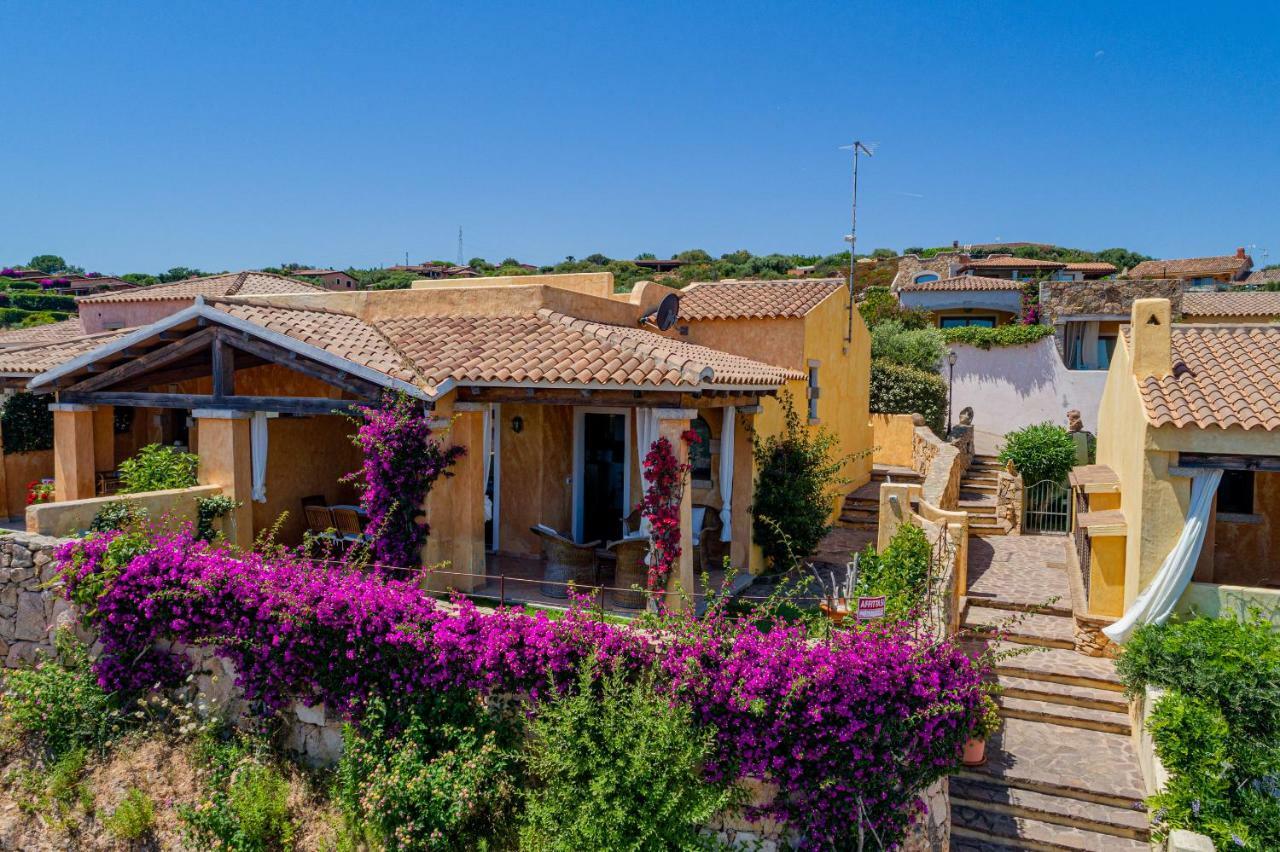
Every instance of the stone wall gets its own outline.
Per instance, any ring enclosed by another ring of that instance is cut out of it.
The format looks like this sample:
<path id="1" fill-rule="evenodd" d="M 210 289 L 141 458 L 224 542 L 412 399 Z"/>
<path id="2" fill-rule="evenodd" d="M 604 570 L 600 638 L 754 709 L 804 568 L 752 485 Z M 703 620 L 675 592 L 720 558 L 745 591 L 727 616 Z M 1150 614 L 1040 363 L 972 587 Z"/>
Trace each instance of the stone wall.
<path id="1" fill-rule="evenodd" d="M 972 456 L 972 440 L 959 446 L 941 440 L 926 426 L 918 426 L 914 429 L 913 446 L 913 467 L 924 479 L 922 490 L 923 499 L 940 509 L 951 510 L 957 506 L 961 479 Z"/>
<path id="2" fill-rule="evenodd" d="M 74 607 L 61 596 L 62 582 L 55 572 L 52 555 L 67 540 L 31 534 L 17 533 L 0 537 L 0 656 L 6 669 L 30 665 L 42 657 L 53 658 L 55 631 L 68 628 L 96 654 L 100 649 L 91 630 L 85 627 Z M 206 649 L 174 646 L 168 647 L 189 657 L 196 676 L 191 685 L 179 690 L 178 699 L 192 702 L 203 715 L 219 715 L 236 724 L 247 719 L 248 708 L 235 684 L 233 662 Z M 298 704 L 285 718 L 286 743 L 304 762 L 318 767 L 336 762 L 341 752 L 341 721 L 327 718 L 323 707 L 309 709 Z"/>
<path id="3" fill-rule="evenodd" d="M 915 276 L 923 272 L 929 272 L 944 278 L 952 277 L 961 264 L 968 262 L 968 256 L 960 253 L 949 252 L 922 259 L 914 254 L 906 254 L 900 258 L 897 272 L 891 286 L 896 292 L 903 284 L 913 281 Z"/>
<path id="4" fill-rule="evenodd" d="M 1001 471 L 997 475 L 996 508 L 997 519 L 1007 523 L 1009 533 L 1019 533 L 1021 527 L 1024 490 L 1024 483 L 1021 475 L 1006 469 Z"/>

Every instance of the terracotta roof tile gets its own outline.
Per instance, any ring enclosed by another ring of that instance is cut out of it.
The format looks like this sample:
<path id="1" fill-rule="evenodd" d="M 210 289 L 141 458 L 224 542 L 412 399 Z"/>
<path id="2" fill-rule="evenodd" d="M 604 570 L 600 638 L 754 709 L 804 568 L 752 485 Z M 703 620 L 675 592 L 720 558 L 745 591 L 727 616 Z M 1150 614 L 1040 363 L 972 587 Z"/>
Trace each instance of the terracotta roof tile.
<path id="1" fill-rule="evenodd" d="M 246 271 L 235 273 L 227 273 L 170 283 L 81 297 L 77 302 L 91 304 L 194 299 L 198 296 L 213 299 L 234 295 L 264 295 L 327 292 L 321 288 L 284 276 L 260 272 Z"/>
<path id="2" fill-rule="evenodd" d="M 1129 278 L 1165 278 L 1173 276 L 1194 275 L 1236 274 L 1252 264 L 1251 258 L 1234 255 L 1224 256 L 1142 261 L 1127 272 Z"/>
<path id="3" fill-rule="evenodd" d="M 1266 317 L 1280 317 L 1280 292 L 1236 291 L 1224 292 L 1184 293 L 1182 301 L 1182 313 L 1186 316 Z"/>
<path id="4" fill-rule="evenodd" d="M 0 347 L 23 346 L 61 342 L 84 336 L 85 332 L 79 316 L 62 321 L 24 328 L 15 328 L 0 330 Z"/>
<path id="5" fill-rule="evenodd" d="M 1015 257 L 1010 255 L 991 255 L 985 258 L 969 260 L 962 268 L 982 269 L 987 268 L 1017 269 L 1030 268 L 1059 269 L 1066 265 L 1059 261 Z"/>
<path id="6" fill-rule="evenodd" d="M 1211 325 L 1177 325 L 1172 330 L 1173 375 L 1162 379 L 1150 378 L 1138 382 L 1149 422 L 1156 426 L 1233 427 L 1271 431 L 1280 428 L 1280 328 L 1254 325 L 1225 326 Z"/>
<path id="7" fill-rule="evenodd" d="M 977 276 L 962 275 L 930 281 L 921 282 L 909 281 L 900 286 L 900 290 L 916 292 L 927 291 L 1021 291 L 1025 285 L 1024 281 Z"/>
<path id="8" fill-rule="evenodd" d="M 1117 267 L 1112 264 L 1104 262 L 1077 262 L 1073 263 L 1067 263 L 1065 267 L 1066 271 L 1078 271 L 1086 273 L 1099 274 L 1112 274 L 1118 271 Z"/>
<path id="9" fill-rule="evenodd" d="M 701 282 L 690 285 L 681 292 L 680 315 L 681 320 L 701 320 L 767 318 L 797 318 L 803 316 L 846 284 L 841 279 L 809 279 L 797 281 L 763 281 Z"/>
<path id="10" fill-rule="evenodd" d="M 94 348 L 123 336 L 134 329 L 120 330 L 79 337 L 64 341 L 0 350 L 0 375 L 15 376 L 33 376 L 57 366 Z"/>

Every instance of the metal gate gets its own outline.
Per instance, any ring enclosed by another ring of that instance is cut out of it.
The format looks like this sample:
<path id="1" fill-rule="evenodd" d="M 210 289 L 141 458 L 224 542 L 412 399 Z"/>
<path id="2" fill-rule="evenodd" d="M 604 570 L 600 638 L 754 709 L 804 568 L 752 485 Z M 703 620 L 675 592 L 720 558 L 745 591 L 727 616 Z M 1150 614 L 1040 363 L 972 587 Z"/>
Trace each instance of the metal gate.
<path id="1" fill-rule="evenodd" d="M 1048 480 L 1043 480 L 1025 489 L 1023 515 L 1023 532 L 1031 533 L 1067 534 L 1070 530 L 1071 511 L 1070 506 L 1070 489 L 1066 485 Z"/>

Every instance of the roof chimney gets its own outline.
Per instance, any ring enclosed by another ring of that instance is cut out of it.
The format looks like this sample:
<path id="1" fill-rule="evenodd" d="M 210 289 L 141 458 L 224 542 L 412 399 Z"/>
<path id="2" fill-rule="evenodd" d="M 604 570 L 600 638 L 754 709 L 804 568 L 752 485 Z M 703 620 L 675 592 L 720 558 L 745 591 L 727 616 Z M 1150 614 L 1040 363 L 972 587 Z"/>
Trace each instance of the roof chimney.
<path id="1" fill-rule="evenodd" d="M 1246 256 L 1246 251 L 1244 247 L 1238 247 L 1236 251 L 1236 257 L 1243 260 Z"/>
<path id="2" fill-rule="evenodd" d="M 1169 299 L 1157 298 L 1136 299 L 1132 304 L 1130 331 L 1132 347 L 1131 356 L 1131 368 L 1134 376 L 1140 382 L 1151 377 L 1162 378 L 1172 375 L 1171 328 L 1171 307 Z"/>

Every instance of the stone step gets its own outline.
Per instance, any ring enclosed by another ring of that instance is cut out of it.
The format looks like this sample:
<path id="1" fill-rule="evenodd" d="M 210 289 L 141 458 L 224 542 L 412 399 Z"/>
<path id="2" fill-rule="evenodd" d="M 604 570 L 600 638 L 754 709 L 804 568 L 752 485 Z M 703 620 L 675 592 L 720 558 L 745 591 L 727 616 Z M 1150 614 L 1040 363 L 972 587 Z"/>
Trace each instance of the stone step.
<path id="1" fill-rule="evenodd" d="M 990 812 L 1038 820 L 1044 822 L 1136 840 L 1147 840 L 1150 836 L 1149 820 L 1145 810 L 1118 807 L 1056 796 L 965 778 L 952 778 L 948 785 L 952 804 Z"/>
<path id="2" fill-rule="evenodd" d="M 962 498 L 957 501 L 957 508 L 967 512 L 972 516 L 978 515 L 983 516 L 996 517 L 997 507 L 994 501 L 989 501 L 979 498 Z"/>
<path id="3" fill-rule="evenodd" d="M 1073 612 L 1069 605 L 1065 605 L 1060 601 L 1046 605 L 984 597 L 972 594 L 966 598 L 970 603 L 992 609 L 999 609 L 1014 612 L 1029 612 L 1055 615 L 1072 616 Z"/>
<path id="4" fill-rule="evenodd" d="M 1056 683 L 1011 676 L 1001 675 L 996 678 L 1005 698 L 1017 698 L 1066 706 L 1096 709 L 1128 715 L 1129 705 L 1123 694 L 1110 690 Z"/>
<path id="5" fill-rule="evenodd" d="M 1005 848 L 1043 852 L 1127 852 L 1134 849 L 1149 852 L 1151 846 L 1147 842 L 1029 818 L 974 808 L 964 804 L 952 804 L 952 837 L 981 843 L 973 849 L 1001 849 Z M 953 842 L 952 849 L 958 848 Z"/>
<path id="6" fill-rule="evenodd" d="M 1016 656 L 1006 656 L 996 662 L 995 668 L 997 675 L 1005 675 L 1034 680 L 1082 686 L 1123 693 L 1123 685 L 1115 671 L 1114 662 L 1106 658 L 1085 656 L 1072 650 L 1042 647 L 1012 640 L 990 643 L 998 653 L 1019 652 Z"/>
<path id="7" fill-rule="evenodd" d="M 1003 717 L 1124 735 L 1132 735 L 1132 725 L 1128 714 L 1041 701 L 1031 700 L 1001 695 L 997 700 Z"/>
<path id="8" fill-rule="evenodd" d="M 987 523 L 980 522 L 975 524 L 971 522 L 968 531 L 969 536 L 1004 536 L 1008 534 L 1010 530 L 1003 522 Z"/>
<path id="9" fill-rule="evenodd" d="M 960 489 L 962 492 L 969 491 L 996 492 L 999 486 L 997 481 L 993 479 L 976 479 L 966 476 L 961 479 Z"/>
<path id="10" fill-rule="evenodd" d="M 973 630 L 990 632 L 998 629 L 1007 641 L 1050 648 L 1074 649 L 1074 620 L 1070 617 L 1059 615 L 1020 613 L 977 605 L 972 599 L 967 605 L 963 621 L 964 626 Z"/>
<path id="11" fill-rule="evenodd" d="M 1128 735 L 1056 725 L 1016 718 L 1006 718 L 1000 730 L 987 742 L 987 761 L 981 766 L 963 768 L 957 777 L 1084 802 L 1092 802 L 1125 809 L 1141 809 L 1146 795 L 1136 752 Z"/>

